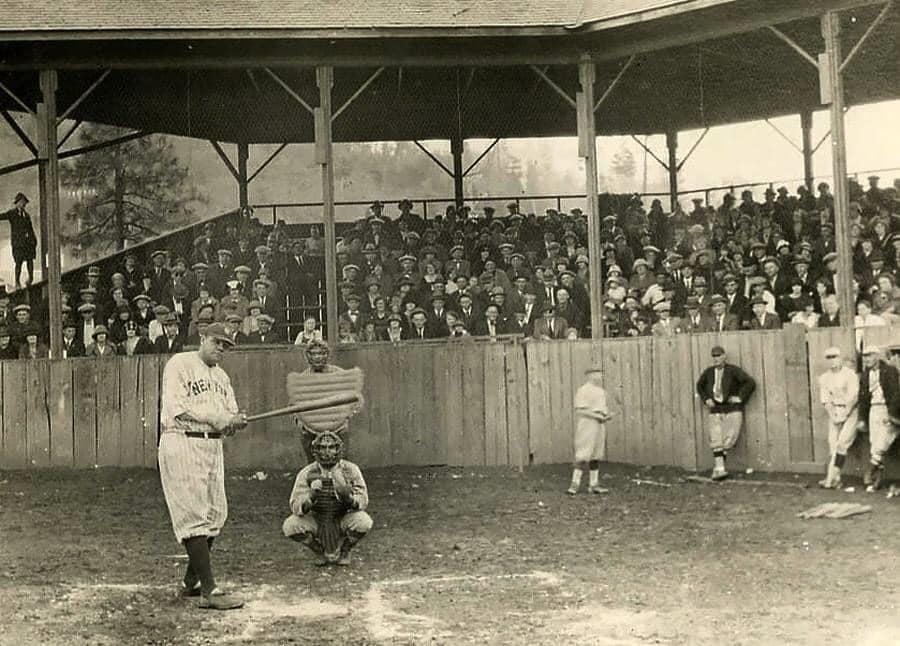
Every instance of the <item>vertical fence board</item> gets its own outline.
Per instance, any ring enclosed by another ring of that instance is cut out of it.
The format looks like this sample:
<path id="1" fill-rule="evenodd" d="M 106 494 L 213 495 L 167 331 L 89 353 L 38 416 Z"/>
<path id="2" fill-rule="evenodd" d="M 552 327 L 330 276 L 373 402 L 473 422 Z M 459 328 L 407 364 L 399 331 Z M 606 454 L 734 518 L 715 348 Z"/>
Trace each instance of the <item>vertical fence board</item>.
<path id="1" fill-rule="evenodd" d="M 458 412 L 462 400 L 453 398 L 449 390 L 449 379 L 448 374 L 450 363 L 450 355 L 452 350 L 451 346 L 440 346 L 435 348 L 431 358 L 431 364 L 430 368 L 434 410 L 434 420 L 431 432 L 432 438 L 431 442 L 434 453 L 434 464 L 441 464 L 445 465 L 449 463 L 450 447 L 451 419 L 453 413 Z"/>
<path id="2" fill-rule="evenodd" d="M 548 350 L 550 343 L 531 343 L 526 346 L 526 353 L 528 380 L 529 438 L 529 452 L 534 464 L 541 464 L 549 463 L 551 459 L 550 411 L 549 386 L 548 381 L 549 363 Z"/>
<path id="3" fill-rule="evenodd" d="M 652 439 L 651 443 L 653 450 L 648 456 L 650 460 L 648 464 L 661 465 L 673 461 L 674 454 L 673 429 L 673 413 L 672 408 L 673 396 L 670 375 L 671 366 L 674 358 L 675 337 L 653 337 L 651 362 L 652 376 L 651 381 L 654 422 Z"/>
<path id="4" fill-rule="evenodd" d="M 159 358 L 155 355 L 144 355 L 139 358 L 140 383 L 141 387 L 141 425 L 143 438 L 142 447 L 143 445 L 142 462 L 145 467 L 156 468 L 158 458 L 158 445 L 160 414 L 160 377 Z"/>
<path id="5" fill-rule="evenodd" d="M 528 394 L 528 376 L 525 359 L 526 346 L 521 344 L 506 345 L 505 365 L 506 363 L 507 410 L 509 434 L 509 442 L 510 464 L 522 468 L 529 464 L 529 417 Z"/>
<path id="6" fill-rule="evenodd" d="M 52 360 L 49 365 L 49 380 L 48 403 L 51 439 L 50 446 L 50 460 L 52 466 L 65 467 L 72 467 L 74 463 L 73 407 L 72 371 L 70 362 L 63 360 Z"/>
<path id="7" fill-rule="evenodd" d="M 141 409 L 142 387 L 140 373 L 139 357 L 125 357 L 119 359 L 119 397 L 121 405 L 120 460 L 121 466 L 139 466 L 143 464 L 143 425 L 141 421 Z"/>
<path id="8" fill-rule="evenodd" d="M 97 464 L 101 466 L 114 466 L 120 461 L 121 429 L 119 379 L 119 360 L 100 360 L 96 361 L 97 373 L 97 391 L 96 395 L 97 409 Z"/>
<path id="9" fill-rule="evenodd" d="M 686 469 L 696 469 L 696 438 L 694 430 L 695 422 L 693 408 L 693 399 L 694 386 L 692 362 L 692 344 L 690 334 L 676 337 L 673 349 L 672 363 L 670 364 L 668 377 L 671 384 L 673 423 L 672 427 L 673 457 L 678 460 L 678 465 Z"/>
<path id="10" fill-rule="evenodd" d="M 485 346 L 484 381 L 486 460 L 487 465 L 507 465 L 509 461 L 507 407 L 507 398 L 505 378 L 505 365 L 506 343 L 492 343 Z"/>
<path id="11" fill-rule="evenodd" d="M 622 456 L 620 461 L 633 464 L 643 452 L 644 428 L 649 419 L 652 424 L 652 415 L 645 415 L 642 396 L 643 388 L 634 388 L 640 378 L 640 356 L 641 346 L 646 343 L 641 340 L 621 341 L 617 346 L 621 345 L 619 368 L 619 378 L 622 384 L 624 425 L 625 433 L 625 452 Z"/>
<path id="12" fill-rule="evenodd" d="M 785 430 L 776 434 L 770 433 L 770 445 L 776 437 L 779 442 L 777 453 L 779 458 L 773 466 L 777 470 L 787 470 L 791 462 L 814 462 L 813 429 L 811 417 L 809 368 L 807 359 L 808 353 L 805 327 L 797 325 L 788 325 L 783 329 L 782 348 L 783 358 L 776 355 L 776 359 L 782 359 L 784 366 L 783 382 L 787 416 Z M 768 383 L 766 388 L 778 390 L 777 383 Z"/>
<path id="13" fill-rule="evenodd" d="M 25 362 L 7 361 L 2 364 L 3 374 L 4 458 L 4 469 L 23 469 L 28 465 L 27 435 L 26 376 Z"/>
<path id="14" fill-rule="evenodd" d="M 74 461 L 76 467 L 91 467 L 97 464 L 97 362 L 90 359 L 75 359 L 72 366 L 73 374 L 74 436 Z M 154 380 L 158 380 L 158 375 L 154 375 Z"/>
<path id="15" fill-rule="evenodd" d="M 639 447 L 639 452 L 635 454 L 638 464 L 652 464 L 656 455 L 654 446 L 655 428 L 659 422 L 655 408 L 655 401 L 659 398 L 654 394 L 653 373 L 653 347 L 652 338 L 640 343 L 637 348 L 637 365 L 630 382 L 632 386 L 637 385 L 642 421 L 640 432 L 641 439 Z"/>
<path id="16" fill-rule="evenodd" d="M 463 398 L 463 358 L 465 350 L 464 346 L 460 344 L 453 344 L 444 350 L 445 359 L 441 372 L 441 377 L 443 385 L 442 395 L 445 414 L 443 432 L 446 438 L 447 449 L 446 460 L 448 465 L 463 465 L 465 461 L 465 432 L 462 415 L 466 403 Z"/>
<path id="17" fill-rule="evenodd" d="M 26 435 L 27 463 L 30 468 L 40 468 L 50 466 L 50 424 L 48 404 L 49 370 L 49 360 L 33 360 L 26 362 Z"/>
<path id="18" fill-rule="evenodd" d="M 606 425 L 607 438 L 606 459 L 610 462 L 623 462 L 626 457 L 626 433 L 631 427 L 626 424 L 626 412 L 623 399 L 623 382 L 621 373 L 623 352 L 627 352 L 627 342 L 609 342 L 602 345 L 602 365 L 604 372 L 604 388 L 607 394 L 607 405 L 612 418 Z M 581 375 L 582 383 L 587 376 Z"/>
<path id="19" fill-rule="evenodd" d="M 713 460 L 709 448 L 709 435 L 708 427 L 709 413 L 696 391 L 696 383 L 703 372 L 711 362 L 710 351 L 712 346 L 720 343 L 719 334 L 692 335 L 691 342 L 692 344 L 690 386 L 693 396 L 694 417 L 696 422 L 695 429 L 696 455 L 697 471 L 704 471 L 712 468 Z"/>
<path id="20" fill-rule="evenodd" d="M 550 382 L 551 428 L 551 462 L 556 463 L 565 463 L 572 460 L 574 449 L 574 414 L 573 410 L 574 392 L 572 380 L 571 367 L 573 343 L 565 342 L 554 342 L 550 351 Z"/>
<path id="21" fill-rule="evenodd" d="M 761 466 L 767 471 L 783 471 L 790 462 L 790 440 L 791 430 L 789 424 L 787 393 L 788 384 L 786 364 L 787 360 L 785 340 L 794 331 L 788 330 L 770 333 L 762 340 L 760 349 L 765 377 L 765 381 L 757 384 L 759 388 L 764 388 L 766 392 L 766 409 L 767 431 L 764 458 Z M 802 420 L 797 422 L 797 428 L 803 426 Z M 808 423 L 804 435 L 809 436 Z M 801 379 L 801 385 L 805 384 L 805 379 Z"/>
<path id="22" fill-rule="evenodd" d="M 484 409 L 484 353 L 483 348 L 475 344 L 467 344 L 464 350 L 463 359 L 463 372 L 462 383 L 464 407 L 462 412 L 463 422 L 465 464 L 475 466 L 484 465 L 486 452 L 485 448 Z"/>

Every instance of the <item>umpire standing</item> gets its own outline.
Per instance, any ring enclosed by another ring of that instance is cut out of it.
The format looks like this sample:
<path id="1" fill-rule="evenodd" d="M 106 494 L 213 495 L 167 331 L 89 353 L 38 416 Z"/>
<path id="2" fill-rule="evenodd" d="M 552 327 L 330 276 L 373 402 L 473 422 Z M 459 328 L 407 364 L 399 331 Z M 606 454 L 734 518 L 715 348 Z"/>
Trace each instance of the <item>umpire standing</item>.
<path id="1" fill-rule="evenodd" d="M 722 480 L 728 477 L 725 465 L 727 452 L 737 443 L 743 420 L 743 409 L 755 389 L 755 381 L 738 366 L 726 362 L 725 350 L 720 346 L 714 346 L 711 351 L 713 364 L 702 373 L 696 385 L 697 393 L 709 412 L 709 424 L 710 446 L 713 453 L 715 465 L 711 475 L 712 480 Z"/>
<path id="2" fill-rule="evenodd" d="M 0 221 L 5 220 L 10 222 L 10 236 L 12 253 L 15 264 L 15 285 L 17 290 L 21 288 L 21 272 L 23 263 L 27 264 L 28 274 L 26 285 L 30 286 L 33 280 L 34 262 L 36 255 L 37 240 L 35 234 L 30 215 L 26 210 L 29 199 L 21 192 L 16 194 L 13 208 L 0 215 Z"/>

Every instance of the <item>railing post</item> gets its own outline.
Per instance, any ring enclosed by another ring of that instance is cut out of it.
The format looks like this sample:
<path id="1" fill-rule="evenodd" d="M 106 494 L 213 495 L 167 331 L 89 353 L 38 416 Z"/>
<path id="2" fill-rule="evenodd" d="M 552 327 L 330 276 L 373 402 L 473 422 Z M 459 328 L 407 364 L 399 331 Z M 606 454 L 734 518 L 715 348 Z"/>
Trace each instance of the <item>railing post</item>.
<path id="1" fill-rule="evenodd" d="M 39 112 L 41 118 L 39 156 L 46 168 L 45 180 L 40 189 L 47 208 L 47 233 L 48 277 L 46 285 L 48 291 L 50 356 L 54 358 L 62 358 L 62 302 L 61 297 L 60 218 L 57 131 L 57 113 L 56 94 L 58 83 L 57 72 L 53 70 L 40 70 L 39 79 L 42 101 Z"/>

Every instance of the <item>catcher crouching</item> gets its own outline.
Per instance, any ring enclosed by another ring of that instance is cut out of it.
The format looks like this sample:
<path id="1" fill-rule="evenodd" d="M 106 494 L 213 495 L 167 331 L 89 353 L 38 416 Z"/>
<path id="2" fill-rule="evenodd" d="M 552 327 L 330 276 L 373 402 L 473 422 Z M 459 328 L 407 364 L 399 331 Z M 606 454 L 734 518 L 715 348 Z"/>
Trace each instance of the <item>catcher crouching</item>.
<path id="1" fill-rule="evenodd" d="M 365 510 L 368 504 L 368 490 L 361 471 L 357 465 L 341 458 L 343 443 L 339 435 L 333 432 L 323 432 L 314 439 L 311 446 L 313 461 L 301 470 L 296 478 L 290 499 L 292 514 L 283 522 L 283 532 L 286 537 L 305 545 L 320 557 L 319 564 L 349 565 L 351 548 L 371 530 L 374 522 Z"/>

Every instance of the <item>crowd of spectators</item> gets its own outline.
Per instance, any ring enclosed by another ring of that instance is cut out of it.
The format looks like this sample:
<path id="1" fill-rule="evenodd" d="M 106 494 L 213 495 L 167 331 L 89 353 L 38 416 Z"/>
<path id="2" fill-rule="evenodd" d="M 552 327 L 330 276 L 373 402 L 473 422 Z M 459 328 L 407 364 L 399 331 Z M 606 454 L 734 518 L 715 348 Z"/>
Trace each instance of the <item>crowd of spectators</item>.
<path id="1" fill-rule="evenodd" d="M 501 216 L 489 205 L 477 212 L 464 205 L 427 220 L 414 212 L 410 200 L 402 200 L 392 216 L 379 201 L 341 234 L 336 252 L 339 290 L 338 343 L 518 335 L 537 340 L 589 337 L 592 308 L 600 306 L 605 337 L 626 337 L 751 329 L 776 329 L 787 323 L 816 327 L 840 325 L 843 316 L 835 296 L 837 263 L 835 250 L 833 200 L 827 183 L 818 185 L 816 194 L 801 186 L 793 195 L 787 188 L 767 189 L 759 202 L 751 191 L 726 195 L 718 206 L 695 199 L 691 210 L 666 213 L 658 199 L 646 206 L 639 196 L 605 196 L 601 223 L 603 303 L 591 303 L 586 214 L 579 209 L 525 215 L 512 202 Z M 174 352 L 196 344 L 206 324 L 223 321 L 238 345 L 304 343 L 323 336 L 324 241 L 317 226 L 302 238 L 292 238 L 283 222 L 269 230 L 250 216 L 220 227 L 207 223 L 188 257 L 157 248 L 146 256 L 127 252 L 118 270 L 105 273 L 91 266 L 78 284 L 63 293 L 65 356 L 108 356 Z M 857 327 L 891 324 L 900 318 L 897 278 L 900 267 L 900 203 L 896 186 L 882 190 L 877 177 L 870 177 L 868 190 L 851 181 L 850 238 L 852 248 Z M 28 303 L 12 305 L 5 290 L 0 295 L 0 359 L 47 356 L 46 327 L 32 319 Z"/>

